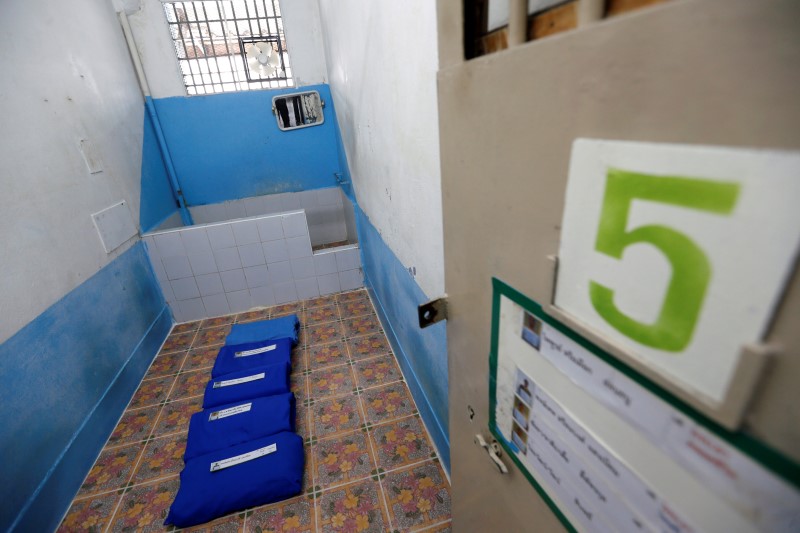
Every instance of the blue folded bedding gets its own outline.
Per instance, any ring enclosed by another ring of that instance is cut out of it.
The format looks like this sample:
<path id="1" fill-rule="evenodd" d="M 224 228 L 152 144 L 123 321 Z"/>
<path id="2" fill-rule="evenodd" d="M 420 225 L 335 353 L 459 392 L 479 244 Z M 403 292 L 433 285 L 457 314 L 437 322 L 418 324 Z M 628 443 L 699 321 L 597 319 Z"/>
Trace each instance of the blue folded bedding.
<path id="1" fill-rule="evenodd" d="M 284 362 L 279 364 L 266 365 L 228 374 L 211 379 L 206 387 L 203 405 L 204 409 L 223 405 L 244 400 L 285 393 L 290 391 L 289 379 L 290 365 Z"/>
<path id="2" fill-rule="evenodd" d="M 293 432 L 295 428 L 295 398 L 293 392 L 241 401 L 204 410 L 193 415 L 190 420 L 188 437 L 183 461 L 218 450 L 286 431 Z"/>
<path id="3" fill-rule="evenodd" d="M 207 522 L 228 513 L 285 499 L 301 492 L 304 463 L 303 439 L 294 433 L 285 432 L 195 457 L 187 461 L 180 476 L 180 487 L 164 524 L 172 524 L 178 527 L 186 527 Z"/>
<path id="4" fill-rule="evenodd" d="M 275 364 L 283 362 L 291 364 L 291 352 L 293 343 L 290 338 L 279 339 L 224 346 L 220 349 L 212 371 L 212 377 L 216 377 L 233 372 L 270 364 Z"/>
<path id="5" fill-rule="evenodd" d="M 298 341 L 298 333 L 300 325 L 296 314 L 286 316 L 268 320 L 233 325 L 230 333 L 226 338 L 225 345 L 232 345 L 286 338 L 291 338 L 294 346 Z"/>

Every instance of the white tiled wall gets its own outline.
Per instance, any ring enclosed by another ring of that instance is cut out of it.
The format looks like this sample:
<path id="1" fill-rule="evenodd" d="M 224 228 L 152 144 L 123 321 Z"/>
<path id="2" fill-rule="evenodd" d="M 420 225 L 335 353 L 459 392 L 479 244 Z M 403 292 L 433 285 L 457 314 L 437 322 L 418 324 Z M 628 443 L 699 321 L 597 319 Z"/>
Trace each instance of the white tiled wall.
<path id="1" fill-rule="evenodd" d="M 216 204 L 193 206 L 189 209 L 196 224 L 217 223 L 241 218 L 275 214 L 298 209 L 305 209 L 312 246 L 348 240 L 348 230 L 343 195 L 339 187 L 332 187 L 299 192 L 283 193 L 253 197 Z M 168 229 L 163 224 L 158 230 Z"/>
<path id="2" fill-rule="evenodd" d="M 245 311 L 252 308 L 275 305 L 361 287 L 363 283 L 359 251 L 356 244 L 313 252 L 306 212 L 301 209 L 282 213 L 164 231 L 148 234 L 144 238 L 153 269 L 176 320 L 181 322 Z"/>

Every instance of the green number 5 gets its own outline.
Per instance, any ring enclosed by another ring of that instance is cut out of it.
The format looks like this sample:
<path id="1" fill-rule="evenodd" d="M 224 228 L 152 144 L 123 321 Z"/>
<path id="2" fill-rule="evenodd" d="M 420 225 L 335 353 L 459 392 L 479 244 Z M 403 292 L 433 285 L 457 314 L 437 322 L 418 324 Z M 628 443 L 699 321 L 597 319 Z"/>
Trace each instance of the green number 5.
<path id="1" fill-rule="evenodd" d="M 683 233 L 662 225 L 648 225 L 625 231 L 633 199 L 669 204 L 724 215 L 731 213 L 736 202 L 740 188 L 739 184 L 681 177 L 655 176 L 613 169 L 609 169 L 595 249 L 599 252 L 620 260 L 626 247 L 640 243 L 651 244 L 664 254 L 672 269 L 672 275 L 657 319 L 653 324 L 642 323 L 621 312 L 614 303 L 614 290 L 590 280 L 589 294 L 592 304 L 601 317 L 621 333 L 643 345 L 671 352 L 683 351 L 691 340 L 711 276 L 711 265 L 705 253 L 692 239 Z"/>

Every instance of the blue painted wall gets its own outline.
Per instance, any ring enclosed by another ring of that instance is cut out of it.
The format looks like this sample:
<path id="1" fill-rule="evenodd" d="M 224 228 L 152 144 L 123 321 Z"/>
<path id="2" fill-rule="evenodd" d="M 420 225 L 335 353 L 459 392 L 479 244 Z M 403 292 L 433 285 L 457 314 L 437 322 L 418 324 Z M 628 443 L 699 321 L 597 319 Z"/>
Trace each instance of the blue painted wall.
<path id="1" fill-rule="evenodd" d="M 171 318 L 150 266 L 143 243 L 139 242 L 52 306 L 0 346 L 0 375 L 2 379 L 2 401 L 0 405 L 0 455 L 3 459 L 0 495 L 0 530 L 37 531 L 54 530 L 111 432 L 172 325 Z"/>
<path id="2" fill-rule="evenodd" d="M 143 233 L 154 229 L 170 216 L 177 211 L 176 201 L 169 183 L 169 179 L 149 113 L 144 108 L 143 133 L 143 142 L 141 166 L 141 182 L 139 223 Z"/>
<path id="3" fill-rule="evenodd" d="M 448 416 L 448 373 L 445 323 L 441 322 L 423 330 L 418 326 L 417 306 L 429 300 L 403 265 L 383 240 L 364 212 L 356 205 L 356 216 L 366 285 L 374 299 L 376 307 L 423 419 L 442 457 L 443 466 L 450 471 Z"/>
<path id="4" fill-rule="evenodd" d="M 334 173 L 339 171 L 339 156 L 337 142 L 338 129 L 328 86 L 323 84 L 291 89 L 248 91 L 201 96 L 164 98 L 154 100 L 171 156 L 188 205 L 200 205 L 266 194 L 307 190 L 336 185 Z M 280 131 L 271 110 L 273 95 L 316 89 L 325 103 L 325 122 L 319 126 L 284 132 Z"/>

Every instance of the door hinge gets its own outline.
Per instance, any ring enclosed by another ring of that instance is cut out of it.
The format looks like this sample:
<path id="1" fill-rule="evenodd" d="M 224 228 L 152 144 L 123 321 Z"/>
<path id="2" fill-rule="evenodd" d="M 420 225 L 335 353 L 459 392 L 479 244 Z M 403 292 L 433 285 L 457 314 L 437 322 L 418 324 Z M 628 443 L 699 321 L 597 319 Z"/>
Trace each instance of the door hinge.
<path id="1" fill-rule="evenodd" d="M 420 305 L 418 306 L 419 328 L 425 328 L 447 318 L 447 296 L 445 295 L 439 298 Z"/>

